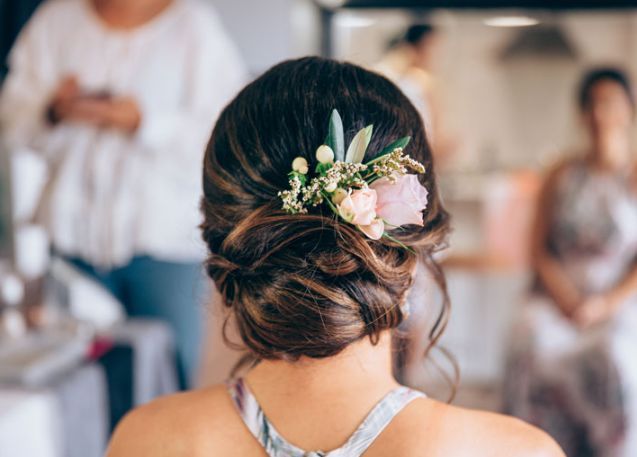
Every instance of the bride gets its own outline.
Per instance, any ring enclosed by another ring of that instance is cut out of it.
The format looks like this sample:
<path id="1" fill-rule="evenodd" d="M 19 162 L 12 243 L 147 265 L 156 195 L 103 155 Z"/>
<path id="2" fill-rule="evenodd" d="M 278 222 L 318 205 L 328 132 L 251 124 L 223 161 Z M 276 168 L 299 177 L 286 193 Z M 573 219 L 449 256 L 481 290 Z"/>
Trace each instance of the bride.
<path id="1" fill-rule="evenodd" d="M 159 399 L 129 414 L 117 428 L 108 452 L 108 457 L 181 456 L 417 456 L 564 456 L 556 444 L 544 433 L 520 421 L 495 414 L 462 409 L 434 401 L 423 394 L 398 384 L 392 376 L 391 333 L 405 317 L 404 302 L 419 260 L 439 272 L 431 256 L 448 234 L 448 217 L 439 199 L 431 157 L 420 115 L 395 85 L 382 77 L 357 66 L 319 58 L 307 58 L 280 63 L 245 88 L 224 110 L 216 125 L 205 156 L 202 235 L 210 251 L 206 269 L 216 285 L 247 351 L 246 372 L 222 385 Z"/>

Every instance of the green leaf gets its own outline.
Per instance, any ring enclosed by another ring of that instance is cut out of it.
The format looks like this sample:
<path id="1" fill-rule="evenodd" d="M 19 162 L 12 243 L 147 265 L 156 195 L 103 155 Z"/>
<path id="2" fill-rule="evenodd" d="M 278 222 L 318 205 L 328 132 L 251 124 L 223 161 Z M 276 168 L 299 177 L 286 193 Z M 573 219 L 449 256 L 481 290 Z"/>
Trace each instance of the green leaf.
<path id="1" fill-rule="evenodd" d="M 295 171 L 292 171 L 288 173 L 289 180 L 290 179 L 292 179 L 294 177 L 298 177 L 301 182 L 303 186 L 305 186 L 307 179 L 306 175 L 304 175 L 300 173 Z"/>
<path id="2" fill-rule="evenodd" d="M 320 163 L 320 162 L 316 165 L 315 169 L 315 173 L 321 176 L 325 175 L 326 172 L 333 167 L 333 163 Z"/>
<path id="3" fill-rule="evenodd" d="M 328 134 L 324 143 L 334 151 L 335 160 L 343 161 L 345 156 L 344 136 L 344 132 L 342 120 L 337 110 L 335 108 L 331 114 L 328 129 Z"/>
<path id="4" fill-rule="evenodd" d="M 409 143 L 411 139 L 410 135 L 399 139 L 393 142 L 382 150 L 380 152 L 376 157 L 377 158 L 381 156 L 385 155 L 393 151 L 398 148 L 402 148 L 404 149 Z"/>
<path id="5" fill-rule="evenodd" d="M 348 148 L 345 158 L 345 162 L 352 163 L 361 163 L 364 157 L 372 135 L 373 129 L 373 125 L 368 125 L 368 126 L 360 130 L 354 137 Z"/>

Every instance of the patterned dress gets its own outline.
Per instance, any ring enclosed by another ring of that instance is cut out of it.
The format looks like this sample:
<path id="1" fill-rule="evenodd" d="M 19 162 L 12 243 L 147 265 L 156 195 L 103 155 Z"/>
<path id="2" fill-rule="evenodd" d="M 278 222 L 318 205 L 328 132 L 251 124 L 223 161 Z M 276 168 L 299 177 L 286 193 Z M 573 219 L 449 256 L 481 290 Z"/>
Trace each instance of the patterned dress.
<path id="1" fill-rule="evenodd" d="M 228 382 L 228 387 L 234 403 L 247 427 L 263 447 L 269 457 L 354 457 L 361 456 L 397 414 L 412 401 L 418 398 L 425 397 L 423 393 L 404 387 L 399 387 L 390 392 L 374 407 L 344 446 L 328 452 L 320 451 L 305 451 L 287 442 L 274 427 L 265 415 L 257 401 L 242 378 Z"/>
<path id="2" fill-rule="evenodd" d="M 614 319 L 585 330 L 578 329 L 558 311 L 557 305 L 538 287 L 524 308 L 523 315 L 513 332 L 512 346 L 505 377 L 505 402 L 507 411 L 546 430 L 561 444 L 568 456 L 637 456 L 637 295 L 628 299 Z M 593 170 L 582 160 L 575 160 L 560 174 L 550 212 L 552 221 L 549 228 L 548 248 L 560 262 L 569 278 L 584 296 L 605 292 L 620 282 L 633 267 L 637 258 L 637 195 L 628 175 L 622 176 Z"/>

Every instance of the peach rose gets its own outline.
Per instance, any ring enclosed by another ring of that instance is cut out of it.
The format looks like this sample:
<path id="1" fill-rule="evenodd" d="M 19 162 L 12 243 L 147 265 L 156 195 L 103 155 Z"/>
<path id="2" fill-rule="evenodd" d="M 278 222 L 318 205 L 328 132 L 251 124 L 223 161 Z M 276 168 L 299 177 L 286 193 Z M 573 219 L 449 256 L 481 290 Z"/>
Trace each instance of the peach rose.
<path id="1" fill-rule="evenodd" d="M 367 188 L 368 189 L 359 189 L 354 191 L 343 199 L 337 206 L 339 213 L 346 221 L 359 226 L 366 226 L 372 224 L 376 216 L 376 211 L 377 195 L 375 190 Z"/>
<path id="2" fill-rule="evenodd" d="M 381 238 L 384 232 L 384 223 L 382 219 L 377 218 L 372 221 L 372 224 L 359 226 L 359 227 L 370 239 L 377 240 Z"/>

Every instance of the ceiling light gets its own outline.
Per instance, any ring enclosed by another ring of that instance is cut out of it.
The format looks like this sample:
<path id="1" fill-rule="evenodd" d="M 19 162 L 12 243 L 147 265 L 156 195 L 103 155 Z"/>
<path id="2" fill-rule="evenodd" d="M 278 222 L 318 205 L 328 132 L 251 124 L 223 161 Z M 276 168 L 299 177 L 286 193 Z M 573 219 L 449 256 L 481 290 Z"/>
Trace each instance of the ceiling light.
<path id="1" fill-rule="evenodd" d="M 336 16 L 336 23 L 339 27 L 348 28 L 357 28 L 368 27 L 375 24 L 377 22 L 374 19 L 360 15 L 350 14 L 344 13 L 346 14 L 340 14 Z"/>
<path id="2" fill-rule="evenodd" d="M 488 26 L 495 27 L 526 27 L 536 25 L 540 22 L 538 19 L 527 16 L 496 16 L 484 20 L 484 24 Z"/>
<path id="3" fill-rule="evenodd" d="M 324 7 L 327 8 L 338 8 L 344 5 L 345 1 L 346 0 L 318 0 L 319 5 Z"/>

